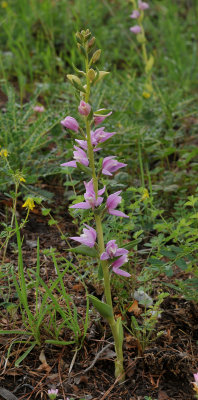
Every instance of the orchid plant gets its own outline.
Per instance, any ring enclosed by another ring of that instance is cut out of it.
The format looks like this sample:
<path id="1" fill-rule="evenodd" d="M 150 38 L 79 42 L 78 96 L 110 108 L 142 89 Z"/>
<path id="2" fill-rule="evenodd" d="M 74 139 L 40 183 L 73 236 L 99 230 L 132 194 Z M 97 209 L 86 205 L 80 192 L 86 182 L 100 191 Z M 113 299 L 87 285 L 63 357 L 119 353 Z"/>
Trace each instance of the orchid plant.
<path id="1" fill-rule="evenodd" d="M 151 97 L 153 91 L 151 73 L 153 66 L 154 62 L 154 58 L 152 54 L 149 57 L 147 50 L 146 43 L 147 41 L 143 24 L 144 16 L 144 11 L 148 10 L 150 5 L 146 2 L 141 1 L 143 0 L 131 0 L 132 3 L 134 8 L 132 13 L 130 16 L 133 20 L 137 20 L 137 22 L 134 26 L 130 27 L 130 31 L 137 36 L 137 41 L 141 44 L 142 52 L 142 57 L 144 65 L 145 74 L 146 76 L 145 89 L 142 93 L 143 97 L 147 99 Z"/>
<path id="2" fill-rule="evenodd" d="M 82 253 L 87 254 L 84 248 L 94 250 L 94 254 L 98 259 L 102 267 L 105 299 L 104 303 L 94 296 L 89 295 L 90 300 L 103 317 L 108 321 L 113 335 L 115 346 L 116 355 L 115 368 L 115 377 L 122 382 L 125 378 L 123 363 L 123 330 L 121 318 L 115 319 L 113 308 L 110 281 L 112 272 L 118 275 L 128 278 L 132 275 L 121 268 L 128 260 L 128 250 L 125 248 L 119 248 L 115 240 L 110 240 L 105 244 L 104 239 L 102 222 L 107 214 L 119 217 L 128 218 L 128 216 L 117 208 L 122 201 L 121 190 L 107 196 L 106 205 L 104 198 L 106 191 L 106 186 L 101 188 L 100 179 L 102 175 L 110 177 L 121 168 L 125 167 L 126 164 L 118 161 L 115 156 L 111 156 L 105 157 L 98 169 L 96 161 L 97 154 L 101 149 L 102 144 L 114 136 L 117 132 L 107 132 L 104 127 L 98 127 L 112 112 L 105 109 L 93 110 L 90 98 L 92 86 L 102 79 L 108 72 L 98 70 L 94 65 L 99 60 L 101 51 L 99 49 L 93 52 L 95 40 L 91 35 L 89 30 L 77 32 L 76 37 L 79 49 L 84 59 L 85 67 L 85 71 L 81 71 L 74 67 L 77 75 L 68 75 L 68 78 L 76 90 L 79 101 L 78 111 L 84 123 L 85 130 L 74 117 L 68 116 L 61 122 L 64 127 L 71 131 L 73 135 L 78 135 L 75 141 L 73 156 L 73 160 L 62 164 L 63 167 L 68 167 L 79 168 L 86 171 L 91 178 L 88 182 L 84 181 L 85 190 L 84 197 L 84 201 L 71 205 L 70 208 L 75 209 L 90 210 L 90 214 L 93 218 L 93 226 L 85 225 L 83 232 L 80 236 L 72 236 L 71 239 L 81 244 L 78 248 L 84 249 Z"/>

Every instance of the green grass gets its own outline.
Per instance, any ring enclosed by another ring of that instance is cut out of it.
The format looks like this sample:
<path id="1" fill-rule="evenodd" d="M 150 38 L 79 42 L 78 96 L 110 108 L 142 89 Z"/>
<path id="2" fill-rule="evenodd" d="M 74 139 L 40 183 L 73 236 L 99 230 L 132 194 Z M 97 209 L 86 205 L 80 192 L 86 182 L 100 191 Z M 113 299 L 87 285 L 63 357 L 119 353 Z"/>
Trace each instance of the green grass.
<path id="1" fill-rule="evenodd" d="M 140 242 L 146 249 L 146 256 L 143 255 L 143 271 L 139 277 L 139 284 L 152 289 L 149 282 L 162 271 L 170 277 L 174 262 L 182 271 L 192 272 L 197 285 L 197 243 L 197 203 L 192 211 L 185 204 L 191 195 L 197 196 L 198 174 L 198 156 L 196 135 L 198 122 L 197 115 L 197 27 L 198 5 L 192 1 L 155 0 L 151 2 L 144 23 L 149 54 L 153 54 L 155 59 L 152 76 L 154 91 L 153 96 L 147 100 L 142 97 L 145 79 L 140 47 L 135 38 L 129 31 L 132 21 L 129 17 L 133 9 L 128 1 L 50 0 L 12 0 L 0 12 L 0 24 L 2 32 L 0 39 L 0 63 L 1 95 L 8 99 L 5 104 L 1 103 L 0 120 L 0 147 L 8 149 L 11 171 L 6 167 L 5 160 L 0 159 L 0 190 L 7 196 L 12 196 L 14 182 L 13 177 L 17 170 L 26 177 L 26 183 L 21 187 L 20 197 L 28 194 L 41 195 L 50 203 L 53 195 L 43 191 L 37 185 L 38 181 L 50 183 L 54 179 L 65 186 L 65 199 L 72 198 L 68 186 L 75 187 L 78 194 L 83 194 L 84 186 L 79 183 L 79 173 L 72 170 L 72 177 L 61 170 L 60 163 L 71 159 L 73 142 L 60 125 L 60 121 L 68 114 L 78 118 L 77 105 L 73 90 L 66 79 L 66 74 L 73 72 L 72 63 L 81 68 L 82 61 L 76 49 L 75 32 L 88 27 L 96 38 L 96 45 L 102 49 L 101 66 L 112 73 L 101 83 L 95 87 L 92 99 L 94 108 L 112 108 L 114 114 L 104 122 L 107 130 L 119 132 L 103 147 L 103 156 L 115 154 L 128 165 L 124 172 L 118 173 L 111 181 L 110 189 L 123 190 L 124 203 L 131 216 L 131 222 L 107 224 L 107 233 L 112 232 L 119 238 L 119 232 L 123 232 L 121 239 L 132 238 L 137 241 L 134 245 L 134 269 L 139 264 L 138 246 Z M 141 188 L 143 184 L 150 191 L 149 202 L 141 202 Z M 42 114 L 35 114 L 33 108 L 38 103 L 44 104 L 46 111 Z M 53 301 L 52 291 L 40 279 L 40 283 Z M 178 289 L 187 296 L 188 290 L 179 282 Z M 121 284 L 116 290 L 120 293 L 123 289 Z M 24 303 L 28 312 L 27 298 Z M 60 290 L 64 298 L 64 291 L 62 286 Z M 30 326 L 33 319 L 29 313 Z"/>

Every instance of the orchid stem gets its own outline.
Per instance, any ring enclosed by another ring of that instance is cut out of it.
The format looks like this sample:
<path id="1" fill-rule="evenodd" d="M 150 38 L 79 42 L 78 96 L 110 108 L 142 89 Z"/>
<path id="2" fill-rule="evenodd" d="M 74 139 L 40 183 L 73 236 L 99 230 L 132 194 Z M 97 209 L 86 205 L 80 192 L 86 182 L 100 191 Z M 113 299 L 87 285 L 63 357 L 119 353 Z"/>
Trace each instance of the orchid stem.
<path id="1" fill-rule="evenodd" d="M 114 339 L 115 345 L 115 349 L 117 358 L 115 362 L 115 376 L 116 378 L 120 377 L 118 381 L 124 381 L 125 377 L 123 365 L 123 357 L 122 342 L 120 339 L 119 333 L 117 329 L 116 322 L 114 316 L 108 320 Z M 95 193 L 97 200 L 98 194 L 98 179 L 96 175 L 95 165 L 94 160 L 94 154 L 93 147 L 91 141 L 91 129 L 88 115 L 86 118 L 85 116 L 87 138 L 87 142 L 89 163 L 92 173 L 93 185 Z M 101 261 L 102 268 L 103 274 L 104 288 L 104 292 L 107 304 L 111 307 L 113 316 L 113 305 L 111 292 L 110 279 L 109 266 L 107 261 Z M 101 215 L 94 213 L 95 221 L 96 225 L 96 229 L 98 240 L 99 254 L 99 258 L 105 250 L 104 239 L 102 224 Z M 85 61 L 86 75 L 86 79 L 87 85 L 86 90 L 85 101 L 89 103 L 90 89 L 90 83 L 88 75 L 89 67 L 88 56 Z"/>

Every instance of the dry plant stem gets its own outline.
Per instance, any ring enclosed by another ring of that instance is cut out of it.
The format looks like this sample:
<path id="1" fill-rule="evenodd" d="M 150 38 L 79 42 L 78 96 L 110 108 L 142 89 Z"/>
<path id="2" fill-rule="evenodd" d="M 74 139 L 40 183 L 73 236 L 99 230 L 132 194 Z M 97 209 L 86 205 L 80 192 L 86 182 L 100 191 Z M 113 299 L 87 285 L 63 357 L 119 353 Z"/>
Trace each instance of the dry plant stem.
<path id="1" fill-rule="evenodd" d="M 120 381 L 124 381 L 125 378 L 123 364 L 123 354 L 122 345 L 119 339 L 119 334 L 117 330 L 116 323 L 114 317 L 108 320 L 110 325 L 114 339 L 117 358 L 115 362 L 115 377 L 117 378 L 121 375 Z M 93 184 L 96 197 L 98 197 L 98 179 L 95 171 L 94 154 L 93 147 L 91 141 L 91 131 L 89 118 L 85 116 L 87 138 L 88 154 L 89 159 L 90 167 L 92 171 Z M 103 272 L 104 290 L 106 300 L 107 304 L 111 307 L 113 314 L 113 307 L 111 293 L 110 281 L 110 277 L 108 263 L 105 261 L 101 261 L 102 268 Z M 105 250 L 103 231 L 102 225 L 101 216 L 96 213 L 94 213 L 97 235 L 98 239 L 99 253 L 100 256 Z M 90 89 L 90 84 L 88 74 L 88 60 L 86 60 L 87 89 L 85 99 L 86 103 L 89 101 Z"/>

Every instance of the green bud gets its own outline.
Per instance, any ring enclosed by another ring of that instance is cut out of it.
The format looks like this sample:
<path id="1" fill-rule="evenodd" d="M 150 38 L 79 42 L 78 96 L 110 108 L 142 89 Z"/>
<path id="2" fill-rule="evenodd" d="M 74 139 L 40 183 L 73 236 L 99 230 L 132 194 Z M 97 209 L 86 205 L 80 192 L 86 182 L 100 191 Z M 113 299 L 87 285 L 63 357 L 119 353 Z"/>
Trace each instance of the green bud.
<path id="1" fill-rule="evenodd" d="M 99 49 L 95 51 L 93 55 L 91 61 L 93 62 L 91 63 L 96 63 L 100 58 L 101 53 L 101 49 Z"/>
<path id="2" fill-rule="evenodd" d="M 73 82 L 74 81 L 78 83 L 80 85 L 81 85 L 81 81 L 80 80 L 77 76 L 70 74 L 68 74 L 67 77 L 69 81 Z"/>
<path id="3" fill-rule="evenodd" d="M 91 83 L 92 81 L 93 83 L 93 79 L 94 80 L 96 76 L 95 72 L 92 68 L 90 69 L 89 69 L 88 73 L 88 77 Z"/>

